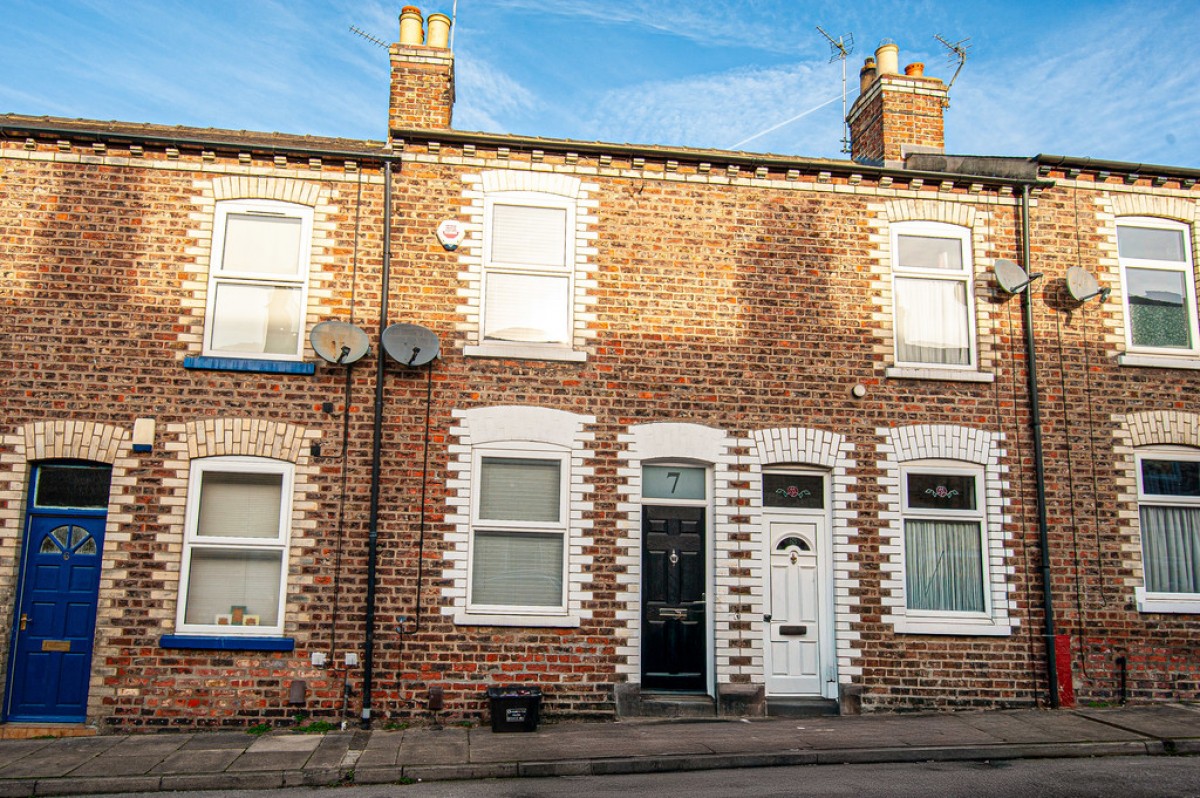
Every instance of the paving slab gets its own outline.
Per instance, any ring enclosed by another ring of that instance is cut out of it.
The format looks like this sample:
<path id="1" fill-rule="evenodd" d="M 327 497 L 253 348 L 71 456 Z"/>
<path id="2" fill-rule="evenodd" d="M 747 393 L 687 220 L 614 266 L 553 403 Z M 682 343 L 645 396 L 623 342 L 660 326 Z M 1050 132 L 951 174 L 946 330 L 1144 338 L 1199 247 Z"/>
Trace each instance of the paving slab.
<path id="1" fill-rule="evenodd" d="M 371 733 L 366 746 L 362 751 L 355 766 L 362 768 L 383 767 L 390 767 L 398 764 L 398 756 L 406 731 L 384 731 Z"/>
<path id="2" fill-rule="evenodd" d="M 130 755 L 115 756 L 110 754 L 97 757 L 81 765 L 70 773 L 70 777 L 111 777 L 141 775 L 150 774 L 170 754 Z"/>
<path id="3" fill-rule="evenodd" d="M 320 744 L 304 765 L 304 770 L 313 772 L 325 770 L 335 770 L 340 767 L 345 760 L 351 744 L 354 739 L 354 734 L 350 732 L 334 732 L 324 736 Z"/>
<path id="4" fill-rule="evenodd" d="M 216 750 L 233 748 L 245 750 L 258 738 L 243 732 L 216 732 L 216 733 L 194 734 L 181 748 L 187 750 Z"/>
<path id="5" fill-rule="evenodd" d="M 122 738 L 118 744 L 106 752 L 105 756 L 148 756 L 157 754 L 163 757 L 179 750 L 192 739 L 193 735 L 135 735 Z"/>
<path id="6" fill-rule="evenodd" d="M 410 729 L 405 731 L 399 748 L 397 762 L 403 765 L 427 764 L 431 765 L 454 764 L 472 761 L 469 757 L 468 730 L 456 727 L 439 730 L 427 729 Z"/>
<path id="7" fill-rule="evenodd" d="M 65 738 L 57 740 L 39 751 L 33 756 L 27 756 L 0 768 L 0 778 L 45 777 L 62 777 L 119 743 L 122 738 L 114 737 L 100 738 Z"/>
<path id="8" fill-rule="evenodd" d="M 165 774 L 221 773 L 244 752 L 240 749 L 225 749 L 210 750 L 182 750 L 168 756 L 153 769 L 154 773 Z"/>
<path id="9" fill-rule="evenodd" d="M 50 740 L 26 740 L 5 740 L 0 747 L 0 769 L 10 764 L 45 748 L 56 741 Z"/>
<path id="10" fill-rule="evenodd" d="M 322 739 L 322 735 L 272 735 L 258 738 L 247 748 L 247 753 L 276 752 L 303 752 L 310 753 L 316 750 Z"/>
<path id="11" fill-rule="evenodd" d="M 1200 709 L 1183 706 L 1161 706 L 1129 707 L 1119 709 L 1088 709 L 1076 710 L 1076 714 L 1103 724 L 1161 739 L 1200 738 Z"/>

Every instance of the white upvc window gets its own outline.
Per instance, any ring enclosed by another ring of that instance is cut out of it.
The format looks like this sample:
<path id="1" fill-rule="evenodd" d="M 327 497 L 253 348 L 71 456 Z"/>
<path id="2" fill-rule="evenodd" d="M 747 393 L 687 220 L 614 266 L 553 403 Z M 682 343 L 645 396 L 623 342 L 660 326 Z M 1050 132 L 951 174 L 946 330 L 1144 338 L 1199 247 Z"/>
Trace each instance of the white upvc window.
<path id="1" fill-rule="evenodd" d="M 286 360 L 300 360 L 303 349 L 313 214 L 308 206 L 265 200 L 235 200 L 216 203 L 203 350 L 206 356 Z"/>
<path id="2" fill-rule="evenodd" d="M 492 614 L 553 614 L 566 612 L 566 576 L 569 478 L 567 454 L 540 448 L 524 449 L 484 448 L 475 452 L 472 477 L 474 486 L 468 589 L 468 611 Z"/>
<path id="3" fill-rule="evenodd" d="M 573 335 L 573 318 L 576 210 L 574 200 L 561 196 L 537 192 L 500 192 L 485 199 L 483 295 L 481 313 L 481 344 L 505 343 L 569 349 Z"/>
<path id="4" fill-rule="evenodd" d="M 974 311 L 972 283 L 973 272 L 969 229 L 944 223 L 924 222 L 902 222 L 892 226 L 892 258 L 896 362 L 898 366 L 931 367 L 942 369 L 976 369 Z"/>
<path id="5" fill-rule="evenodd" d="M 189 482 L 177 630 L 184 634 L 282 636 L 294 470 L 289 462 L 255 457 L 211 457 L 192 460 Z"/>
<path id="6" fill-rule="evenodd" d="M 1137 591 L 1139 609 L 1148 612 L 1177 612 L 1200 613 L 1200 450 L 1174 446 L 1139 450 L 1136 455 L 1138 483 L 1139 518 L 1144 579 L 1144 587 Z"/>
<path id="7" fill-rule="evenodd" d="M 1157 218 L 1123 217 L 1117 223 L 1118 252 L 1123 287 L 1126 334 L 1129 351 L 1150 354 L 1191 356 L 1200 354 L 1200 337 L 1197 326 L 1195 283 L 1190 226 L 1181 223 Z"/>
<path id="8" fill-rule="evenodd" d="M 908 618 L 951 621 L 990 620 L 991 607 L 982 469 L 961 463 L 928 462 L 907 464 L 902 470 L 902 509 L 905 605 Z"/>

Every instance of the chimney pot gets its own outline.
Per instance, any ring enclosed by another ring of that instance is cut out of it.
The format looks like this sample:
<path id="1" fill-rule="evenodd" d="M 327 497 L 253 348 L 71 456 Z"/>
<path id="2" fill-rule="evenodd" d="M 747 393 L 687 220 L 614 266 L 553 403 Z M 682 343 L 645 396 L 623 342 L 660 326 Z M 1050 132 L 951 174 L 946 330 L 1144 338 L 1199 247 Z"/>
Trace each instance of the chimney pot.
<path id="1" fill-rule="evenodd" d="M 865 93 L 876 78 L 876 63 L 874 58 L 870 57 L 865 59 L 864 64 L 860 71 L 860 93 Z"/>
<path id="2" fill-rule="evenodd" d="M 400 34 L 399 43 L 403 46 L 420 46 L 423 42 L 422 15 L 420 9 L 414 6 L 404 6 L 400 18 Z"/>
<path id="3" fill-rule="evenodd" d="M 894 75 L 899 74 L 898 57 L 898 45 L 888 39 L 883 39 L 875 53 L 875 57 L 877 64 L 877 73 L 880 75 Z"/>
<path id="4" fill-rule="evenodd" d="M 923 77 L 924 73 L 924 62 L 913 62 L 905 67 L 905 75 L 913 77 Z"/>
<path id="5" fill-rule="evenodd" d="M 451 25 L 451 18 L 442 13 L 431 13 L 427 19 L 427 30 L 426 45 L 433 48 L 446 49 L 449 45 L 449 33 Z"/>

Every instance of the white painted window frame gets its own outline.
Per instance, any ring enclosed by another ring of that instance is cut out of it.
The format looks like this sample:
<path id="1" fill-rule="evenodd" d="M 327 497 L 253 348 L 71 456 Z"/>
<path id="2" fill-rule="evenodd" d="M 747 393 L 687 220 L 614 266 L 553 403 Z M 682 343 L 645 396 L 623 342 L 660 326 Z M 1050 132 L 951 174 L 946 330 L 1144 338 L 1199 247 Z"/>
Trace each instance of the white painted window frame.
<path id="1" fill-rule="evenodd" d="M 484 199 L 483 262 L 479 312 L 479 347 L 467 354 L 501 356 L 507 353 L 515 357 L 525 357 L 533 359 L 578 359 L 573 350 L 576 315 L 575 291 L 576 287 L 576 250 L 578 201 L 574 198 L 540 191 L 505 191 L 488 193 Z M 567 325 L 561 342 L 532 342 L 486 338 L 487 322 L 486 314 L 489 279 L 492 274 L 557 277 L 566 279 Z M 547 208 L 565 211 L 565 250 L 562 268 L 524 264 L 495 262 L 492 257 L 494 225 L 494 210 L 497 205 L 538 208 Z"/>
<path id="2" fill-rule="evenodd" d="M 267 637 L 283 635 L 289 565 L 289 551 L 295 472 L 294 464 L 286 461 L 250 456 L 217 456 L 191 460 L 186 507 L 184 543 L 177 606 L 176 629 L 179 634 Z M 278 552 L 281 559 L 279 594 L 277 612 L 278 624 L 271 626 L 240 627 L 211 624 L 190 624 L 185 621 L 187 596 L 193 551 L 200 549 L 231 551 L 265 551 Z M 281 475 L 280 520 L 276 538 L 253 538 L 222 537 L 215 541 L 198 537 L 197 532 L 202 476 L 207 472 Z"/>
<path id="3" fill-rule="evenodd" d="M 1174 445 L 1140 447 L 1135 452 L 1135 467 L 1139 513 L 1139 552 L 1143 559 L 1142 577 L 1143 585 L 1135 589 L 1135 596 L 1139 612 L 1148 613 L 1183 614 L 1200 614 L 1200 593 L 1176 593 L 1150 592 L 1146 588 L 1145 550 L 1140 521 L 1140 509 L 1143 504 L 1162 506 L 1200 507 L 1200 497 L 1174 496 L 1159 494 L 1147 494 L 1144 489 L 1142 463 L 1144 459 L 1184 461 L 1200 461 L 1200 450 L 1191 447 Z"/>
<path id="4" fill-rule="evenodd" d="M 922 221 L 903 221 L 890 224 L 890 242 L 892 258 L 892 274 L 893 354 L 896 370 L 905 372 L 904 376 L 953 379 L 958 375 L 977 373 L 979 369 L 979 359 L 974 288 L 974 266 L 971 228 L 942 222 Z M 963 283 L 965 287 L 967 312 L 966 321 L 970 362 L 966 364 L 948 364 L 901 360 L 900 355 L 900 336 L 898 324 L 897 279 L 931 280 Z M 963 268 L 957 272 L 902 267 L 899 261 L 899 239 L 904 236 L 958 239 L 961 245 Z"/>
<path id="5" fill-rule="evenodd" d="M 1196 275 L 1194 262 L 1192 227 L 1187 223 L 1157 217 L 1125 216 L 1117 218 L 1118 256 L 1122 288 L 1122 307 L 1124 315 L 1124 330 L 1127 350 L 1130 354 L 1168 359 L 1173 357 L 1189 360 L 1200 358 L 1200 325 L 1197 318 Z M 1137 346 L 1133 341 L 1132 318 L 1130 307 L 1130 294 L 1127 270 L 1131 268 L 1184 274 L 1185 296 L 1184 303 L 1188 316 L 1188 332 L 1191 343 L 1190 348 Z M 1183 237 L 1185 261 L 1180 262 L 1164 261 L 1123 257 L 1118 253 L 1121 227 L 1135 227 L 1179 232 Z M 1159 365 L 1153 362 L 1143 364 L 1130 361 L 1129 365 Z M 1168 360 L 1161 365 L 1170 365 Z"/>
<path id="6" fill-rule="evenodd" d="M 498 443 L 474 447 L 472 452 L 471 479 L 472 485 L 470 542 L 468 546 L 466 615 L 479 617 L 500 616 L 520 619 L 552 616 L 566 616 L 568 612 L 570 586 L 568 568 L 570 545 L 570 526 L 569 499 L 571 488 L 571 452 L 562 448 L 533 442 L 514 443 L 508 444 Z M 543 605 L 529 606 L 480 604 L 473 601 L 474 581 L 475 534 L 482 531 L 496 533 L 512 532 L 541 534 L 560 537 L 562 542 L 561 578 L 562 590 L 559 606 Z M 557 461 L 560 469 L 559 494 L 559 518 L 557 522 L 500 521 L 479 518 L 479 510 L 482 500 L 482 467 L 484 458 L 512 458 Z"/>
<path id="7" fill-rule="evenodd" d="M 914 460 L 900 463 L 900 499 L 901 515 L 899 527 L 901 571 L 904 587 L 906 631 L 913 633 L 978 634 L 988 627 L 995 627 L 992 594 L 992 577 L 989 564 L 989 542 L 986 473 L 982 465 L 950 460 Z M 908 607 L 907 584 L 908 561 L 907 542 L 907 524 L 909 520 L 975 521 L 979 528 L 981 567 L 981 582 L 979 586 L 983 596 L 984 608 L 983 612 L 964 612 L 915 609 Z M 975 494 L 975 510 L 940 510 L 909 507 L 908 478 L 913 473 L 927 475 L 939 475 L 970 476 L 974 478 Z"/>
<path id="8" fill-rule="evenodd" d="M 275 200 L 253 199 L 217 201 L 213 221 L 213 231 L 204 327 L 203 354 L 210 357 L 288 361 L 301 361 L 306 337 L 309 278 L 313 229 L 313 207 Z M 220 285 L 252 285 L 300 288 L 300 325 L 296 351 L 292 353 L 238 352 L 211 349 L 217 292 Z M 249 272 L 226 272 L 221 270 L 224 254 L 227 217 L 233 213 L 295 218 L 301 221 L 297 269 L 294 277 L 272 274 Z"/>

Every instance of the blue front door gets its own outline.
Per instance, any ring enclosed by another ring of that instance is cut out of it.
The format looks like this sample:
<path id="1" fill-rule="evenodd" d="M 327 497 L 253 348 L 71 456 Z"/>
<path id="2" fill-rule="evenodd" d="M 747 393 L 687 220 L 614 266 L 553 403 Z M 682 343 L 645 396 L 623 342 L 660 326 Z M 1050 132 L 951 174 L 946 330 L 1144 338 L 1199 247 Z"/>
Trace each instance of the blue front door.
<path id="1" fill-rule="evenodd" d="M 24 722 L 83 722 L 86 715 L 110 469 L 89 464 L 49 463 L 34 467 L 27 516 L 18 597 L 14 613 L 5 720 Z"/>

